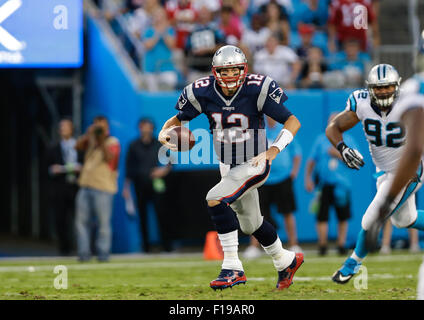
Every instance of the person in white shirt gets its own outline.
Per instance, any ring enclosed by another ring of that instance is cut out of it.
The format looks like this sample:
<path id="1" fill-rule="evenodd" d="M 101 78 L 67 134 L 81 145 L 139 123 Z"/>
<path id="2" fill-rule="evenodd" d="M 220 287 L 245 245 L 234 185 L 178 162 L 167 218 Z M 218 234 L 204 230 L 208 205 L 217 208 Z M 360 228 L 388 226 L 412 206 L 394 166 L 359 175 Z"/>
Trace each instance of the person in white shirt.
<path id="1" fill-rule="evenodd" d="M 251 19 L 251 26 L 244 31 L 242 37 L 241 42 L 241 46 L 245 49 L 244 52 L 248 51 L 248 55 L 253 55 L 257 52 L 265 47 L 265 44 L 271 33 L 269 28 L 265 27 L 263 15 L 259 14 L 254 14 Z"/>
<path id="2" fill-rule="evenodd" d="M 281 86 L 288 88 L 294 88 L 301 66 L 301 62 L 295 52 L 291 48 L 279 44 L 279 40 L 277 35 L 271 34 L 266 41 L 265 48 L 257 52 L 254 56 L 254 63 L 253 67 L 256 73 L 264 74 L 268 74 Z"/>
<path id="3" fill-rule="evenodd" d="M 222 8 L 221 7 L 221 2 L 218 0 L 193 0 L 192 5 L 193 3 L 193 8 L 198 11 L 200 11 L 204 6 L 208 8 L 211 12 L 215 13 Z"/>

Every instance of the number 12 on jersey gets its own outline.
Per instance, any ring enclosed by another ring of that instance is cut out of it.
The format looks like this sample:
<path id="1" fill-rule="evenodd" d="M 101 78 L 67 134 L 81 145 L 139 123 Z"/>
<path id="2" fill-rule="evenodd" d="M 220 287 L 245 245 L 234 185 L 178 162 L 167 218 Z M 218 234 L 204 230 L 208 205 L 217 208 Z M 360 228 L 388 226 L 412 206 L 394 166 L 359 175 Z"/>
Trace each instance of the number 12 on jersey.
<path id="1" fill-rule="evenodd" d="M 222 113 L 212 113 L 211 115 L 214 120 L 215 124 L 216 136 L 218 142 L 227 143 L 240 143 L 250 139 L 251 135 L 248 129 L 249 127 L 249 120 L 247 116 L 243 114 L 239 113 L 233 113 L 228 116 L 225 120 L 227 124 L 235 124 L 231 127 L 226 129 L 223 128 L 223 117 Z"/>

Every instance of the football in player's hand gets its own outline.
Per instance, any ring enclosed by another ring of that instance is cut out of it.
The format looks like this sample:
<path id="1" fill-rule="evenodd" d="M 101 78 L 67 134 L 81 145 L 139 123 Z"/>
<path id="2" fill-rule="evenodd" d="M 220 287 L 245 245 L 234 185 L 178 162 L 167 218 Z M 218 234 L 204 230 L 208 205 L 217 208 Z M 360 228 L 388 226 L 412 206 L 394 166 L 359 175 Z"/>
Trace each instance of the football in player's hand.
<path id="1" fill-rule="evenodd" d="M 195 143 L 195 138 L 191 131 L 187 128 L 183 126 L 178 126 L 171 128 L 168 132 L 169 137 L 170 135 L 169 143 L 177 145 L 178 151 L 187 151 L 193 148 L 193 147 Z"/>

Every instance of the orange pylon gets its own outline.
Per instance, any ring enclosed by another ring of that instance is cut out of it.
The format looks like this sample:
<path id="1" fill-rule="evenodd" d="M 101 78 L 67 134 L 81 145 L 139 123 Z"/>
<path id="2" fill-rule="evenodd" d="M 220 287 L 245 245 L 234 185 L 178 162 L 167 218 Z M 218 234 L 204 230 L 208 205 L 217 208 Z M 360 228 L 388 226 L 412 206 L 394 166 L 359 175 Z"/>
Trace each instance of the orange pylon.
<path id="1" fill-rule="evenodd" d="M 223 258 L 223 251 L 218 237 L 218 233 L 215 231 L 211 231 L 207 232 L 206 237 L 203 254 L 205 260 L 222 260 Z"/>

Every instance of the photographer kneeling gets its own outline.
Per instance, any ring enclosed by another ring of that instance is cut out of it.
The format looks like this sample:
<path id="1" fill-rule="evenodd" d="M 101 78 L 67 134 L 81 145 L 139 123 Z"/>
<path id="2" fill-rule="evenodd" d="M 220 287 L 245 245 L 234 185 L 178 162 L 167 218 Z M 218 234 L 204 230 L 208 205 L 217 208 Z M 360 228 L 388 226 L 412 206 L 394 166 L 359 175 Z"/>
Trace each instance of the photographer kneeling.
<path id="1" fill-rule="evenodd" d="M 80 151 L 85 151 L 84 161 L 78 182 L 80 187 L 76 199 L 76 228 L 78 252 L 78 257 L 81 262 L 87 261 L 91 258 L 90 241 L 90 236 L 92 216 L 96 217 L 98 227 L 96 240 L 95 244 L 99 261 L 108 261 L 110 251 L 112 234 L 111 229 L 111 218 L 113 203 L 113 196 L 117 192 L 118 164 L 120 152 L 120 145 L 118 139 L 109 135 L 109 124 L 107 118 L 103 116 L 97 116 L 85 134 L 78 139 L 75 148 Z"/>

